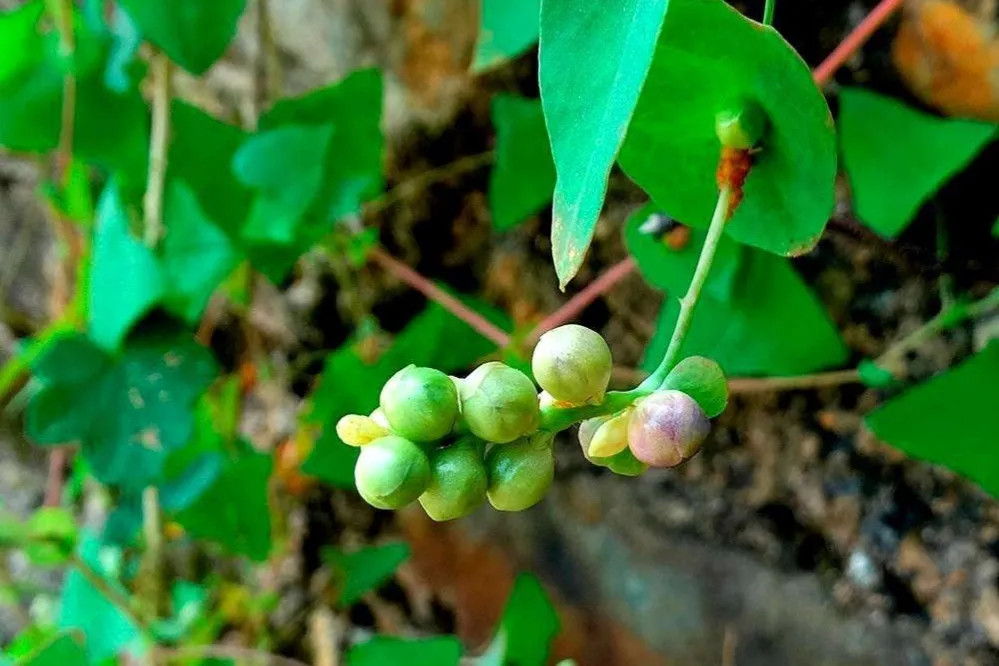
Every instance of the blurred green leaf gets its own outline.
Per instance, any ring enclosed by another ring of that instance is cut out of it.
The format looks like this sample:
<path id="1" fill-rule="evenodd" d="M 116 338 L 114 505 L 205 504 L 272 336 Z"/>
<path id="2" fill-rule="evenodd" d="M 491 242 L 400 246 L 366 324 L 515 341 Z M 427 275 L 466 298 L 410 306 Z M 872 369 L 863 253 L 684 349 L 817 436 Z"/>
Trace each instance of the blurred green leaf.
<path id="1" fill-rule="evenodd" d="M 110 351 L 116 350 L 133 325 L 160 300 L 165 288 L 162 270 L 155 254 L 131 233 L 129 214 L 122 199 L 118 185 L 112 181 L 105 189 L 97 209 L 92 262 L 87 289 L 88 333 L 95 343 Z"/>
<path id="2" fill-rule="evenodd" d="M 62 632 L 45 644 L 41 646 L 33 653 L 16 662 L 18 666 L 81 666 L 86 663 L 87 655 L 77 635 L 71 632 Z"/>
<path id="3" fill-rule="evenodd" d="M 193 429 L 192 409 L 195 401 L 215 376 L 216 366 L 210 352 L 186 337 L 162 333 L 151 333 L 130 340 L 119 354 L 110 356 L 78 335 L 64 336 L 33 366 L 42 387 L 31 397 L 27 410 L 27 433 L 40 444 L 60 444 L 76 441 L 82 442 L 82 453 L 97 478 L 106 483 L 135 491 L 159 478 L 169 453 L 187 443 Z M 68 357 L 71 352 L 78 361 L 59 367 L 54 360 Z"/>
<path id="4" fill-rule="evenodd" d="M 131 17 L 144 35 L 179 65 L 195 75 L 201 75 L 223 54 L 236 33 L 238 21 L 245 7 L 245 0 L 173 0 L 166 2 L 159 0 L 121 0 L 120 5 Z"/>
<path id="5" fill-rule="evenodd" d="M 901 449 L 911 456 L 945 466 L 974 481 L 990 494 L 999 497 L 999 459 L 995 454 L 995 446 L 999 439 L 999 410 L 995 410 L 997 386 L 999 379 L 999 342 L 994 342 L 958 366 L 909 390 L 870 413 L 864 420 L 877 437 Z"/>
<path id="6" fill-rule="evenodd" d="M 174 583 L 171 590 L 172 616 L 156 620 L 153 624 L 152 630 L 158 640 L 174 643 L 182 641 L 196 624 L 203 619 L 208 593 L 204 586 L 188 581 L 181 580 Z"/>
<path id="7" fill-rule="evenodd" d="M 969 163 L 978 152 L 997 135 L 996 124 L 935 117 L 908 107 L 899 101 L 859 88 L 845 88 L 840 91 L 839 130 L 845 170 L 848 174 L 858 217 L 880 234 L 893 237 L 902 231 L 916 214 L 923 203 L 951 177 Z"/>
<path id="8" fill-rule="evenodd" d="M 90 663 L 97 663 L 120 654 L 125 649 L 136 648 L 140 640 L 139 630 L 135 623 L 117 607 L 75 567 L 70 567 L 62 587 L 60 614 L 58 623 L 60 628 L 79 630 L 85 637 L 85 650 Z M 127 597 L 129 593 L 117 582 L 115 573 L 103 566 L 104 559 L 100 556 L 102 549 L 107 549 L 116 559 L 120 558 L 120 551 L 105 546 L 91 535 L 83 535 L 78 555 L 95 572 L 104 578 L 106 584 Z"/>
<path id="9" fill-rule="evenodd" d="M 460 642 L 456 637 L 445 636 L 421 639 L 405 639 L 377 636 L 368 641 L 351 647 L 346 656 L 347 666 L 382 666 L 395 665 L 416 666 L 458 666 L 461 658 L 462 647 Z"/>
<path id="10" fill-rule="evenodd" d="M 46 9 L 43 0 L 31 0 L 12 10 L 0 14 L 0 41 L 5 47 L 0 54 L 0 87 L 16 76 L 27 66 L 41 58 L 44 53 L 43 42 L 40 38 L 40 22 Z"/>
<path id="11" fill-rule="evenodd" d="M 653 286 L 664 291 L 672 298 L 678 298 L 686 292 L 692 278 L 707 232 L 701 229 L 690 229 L 690 239 L 684 247 L 676 249 L 669 246 L 659 232 L 659 223 L 667 219 L 658 210 L 654 203 L 649 203 L 630 216 L 625 225 L 625 240 L 628 251 L 635 259 L 642 276 Z M 738 282 L 740 267 L 742 263 L 743 251 L 739 245 L 727 237 L 721 237 L 703 293 L 719 301 L 726 302 L 730 300 Z"/>
<path id="12" fill-rule="evenodd" d="M 527 99 L 512 95 L 500 94 L 492 100 L 492 117 L 496 130 L 496 162 L 490 178 L 489 198 L 493 227 L 502 231 L 515 226 L 550 203 L 555 183 L 555 173 L 540 101 Z"/>
<path id="13" fill-rule="evenodd" d="M 479 32 L 472 67 L 473 71 L 482 71 L 500 64 L 525 52 L 538 41 L 541 0 L 481 0 L 480 21 Z"/>
<path id="14" fill-rule="evenodd" d="M 717 361 L 728 375 L 790 375 L 806 373 L 840 365 L 846 360 L 847 350 L 820 303 L 794 270 L 788 259 L 745 248 L 737 285 L 729 302 L 719 301 L 708 295 L 702 295 L 680 356 L 701 355 Z M 669 343 L 679 311 L 679 299 L 671 296 L 663 305 L 655 333 L 646 350 L 642 367 L 650 372 L 658 365 Z"/>
<path id="15" fill-rule="evenodd" d="M 581 3 L 576 0 L 543 0 L 541 9 L 539 71 L 541 97 L 558 175 L 553 204 L 552 239 L 554 264 L 562 287 L 578 272 L 590 243 L 605 197 L 609 173 L 623 141 L 652 61 L 668 0 L 616 0 L 600 3 Z"/>
<path id="16" fill-rule="evenodd" d="M 168 185 L 164 207 L 165 236 L 162 242 L 161 259 L 166 292 L 163 299 L 165 307 L 190 323 L 197 322 L 211 295 L 236 265 L 238 256 L 230 240 L 205 213 L 191 189 L 180 180 L 174 180 Z"/>
<path id="17" fill-rule="evenodd" d="M 254 451 L 248 444 L 243 444 L 239 453 L 225 464 L 215 483 L 191 505 L 176 515 L 176 520 L 192 536 L 217 543 L 233 553 L 245 555 L 256 561 L 266 560 L 271 548 L 270 508 L 268 502 L 268 484 L 273 464 L 271 456 Z"/>
<path id="18" fill-rule="evenodd" d="M 806 64 L 773 28 L 755 23 L 721 0 L 671 0 L 658 45 L 619 158 L 622 169 L 670 216 L 690 226 L 707 227 L 718 196 L 716 174 L 721 148 L 715 132 L 716 115 L 736 105 L 758 104 L 770 123 L 745 184 L 745 197 L 725 228 L 734 240 L 780 255 L 796 255 L 810 249 L 820 237 L 834 205 L 834 183 L 838 167 L 832 115 Z"/>
<path id="19" fill-rule="evenodd" d="M 341 607 L 347 607 L 358 601 L 365 593 L 375 590 L 392 577 L 399 565 L 410 557 L 410 547 L 402 542 L 380 546 L 366 547 L 350 552 L 346 552 L 333 548 L 324 548 L 321 552 L 322 559 L 332 568 L 337 578 L 339 593 L 337 601 Z"/>
<path id="20" fill-rule="evenodd" d="M 498 631 L 492 643 L 479 662 L 481 666 L 544 666 L 548 661 L 550 646 L 560 627 L 558 615 L 538 580 L 529 574 L 521 574 L 517 579 L 505 606 Z"/>
<path id="21" fill-rule="evenodd" d="M 242 231 L 243 237 L 252 243 L 290 245 L 298 240 L 299 228 L 317 193 L 323 179 L 324 163 L 333 128 L 328 126 L 286 126 L 252 136 L 237 152 L 233 161 L 233 170 L 240 181 L 257 192 L 248 220 Z"/>

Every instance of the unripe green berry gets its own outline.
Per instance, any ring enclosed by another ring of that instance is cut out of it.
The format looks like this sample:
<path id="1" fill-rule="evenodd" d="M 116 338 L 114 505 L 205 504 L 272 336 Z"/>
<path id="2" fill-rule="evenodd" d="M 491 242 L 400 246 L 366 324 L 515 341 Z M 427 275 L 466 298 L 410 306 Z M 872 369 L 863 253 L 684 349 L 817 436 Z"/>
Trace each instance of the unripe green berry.
<path id="1" fill-rule="evenodd" d="M 341 441 L 351 446 L 363 446 L 375 440 L 390 434 L 389 430 L 378 423 L 372 418 L 354 414 L 347 414 L 336 423 L 336 432 Z"/>
<path id="2" fill-rule="evenodd" d="M 592 458 L 607 458 L 615 455 L 628 448 L 628 427 L 633 409 L 630 407 L 613 416 L 599 426 L 594 433 L 589 443 L 588 456 Z"/>
<path id="3" fill-rule="evenodd" d="M 488 482 L 488 477 L 479 442 L 471 438 L 466 438 L 446 448 L 438 450 L 431 455 L 431 482 L 427 489 L 419 498 L 420 503 L 430 518 L 436 521 L 447 521 L 467 515 L 485 501 Z"/>
<path id="4" fill-rule="evenodd" d="M 498 362 L 489 362 L 480 366 L 463 380 L 461 391 L 461 413 L 464 421 L 471 433 L 487 442 L 502 443 L 510 442 L 536 429 L 540 416 L 539 403 L 536 388 L 528 376 L 518 370 Z"/>
<path id="5" fill-rule="evenodd" d="M 710 431 L 710 422 L 701 407 L 687 394 L 674 390 L 662 390 L 654 393 L 637 404 L 629 425 L 628 434 L 629 447 L 637 459 L 653 467 L 674 467 L 696 454 Z"/>
<path id="6" fill-rule="evenodd" d="M 715 126 L 716 134 L 723 147 L 741 150 L 748 150 L 755 147 L 761 140 L 767 128 L 768 120 L 766 114 L 757 103 L 748 101 L 737 106 L 724 110 L 716 115 Z"/>
<path id="7" fill-rule="evenodd" d="M 414 442 L 432 442 L 449 434 L 458 415 L 458 398 L 454 383 L 448 375 L 435 369 L 410 365 L 396 373 L 383 387 L 380 397 L 380 407 L 390 425 L 392 431 Z"/>
<path id="8" fill-rule="evenodd" d="M 571 324 L 556 328 L 542 335 L 534 350 L 532 358 L 532 371 L 538 384 L 555 399 L 573 404 L 598 403 L 603 399 L 611 375 L 612 359 L 610 350 L 605 340 L 597 332 L 579 325 Z"/>
<path id="9" fill-rule="evenodd" d="M 426 490 L 431 480 L 430 465 L 426 454 L 418 445 L 397 435 L 390 435 L 373 441 L 362 447 L 355 468 L 355 481 L 358 491 L 366 502 L 379 509 L 398 509 L 414 501 Z"/>
<path id="10" fill-rule="evenodd" d="M 493 507 L 502 511 L 522 511 L 532 506 L 541 500 L 551 485 L 554 478 L 554 457 L 551 446 L 552 436 L 548 433 L 539 433 L 510 444 L 492 447 L 486 457 L 486 465 L 489 479 L 488 498 Z"/>
<path id="11" fill-rule="evenodd" d="M 580 445 L 584 454 L 588 461 L 597 466 L 606 467 L 615 473 L 624 476 L 637 476 L 647 471 L 648 465 L 638 460 L 627 446 L 627 439 L 625 439 L 625 448 L 614 455 L 607 457 L 595 457 L 588 454 L 594 437 L 600 430 L 613 417 L 603 416 L 586 420 L 580 424 L 578 433 Z"/>

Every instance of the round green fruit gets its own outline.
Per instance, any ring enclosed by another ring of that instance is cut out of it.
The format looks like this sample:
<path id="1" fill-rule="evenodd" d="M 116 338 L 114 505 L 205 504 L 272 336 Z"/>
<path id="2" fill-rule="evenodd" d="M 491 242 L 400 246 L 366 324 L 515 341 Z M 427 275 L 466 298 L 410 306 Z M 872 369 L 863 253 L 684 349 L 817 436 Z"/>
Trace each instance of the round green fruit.
<path id="1" fill-rule="evenodd" d="M 417 499 L 427 488 L 431 481 L 430 465 L 426 454 L 418 445 L 400 436 L 390 435 L 373 441 L 362 447 L 355 468 L 355 481 L 358 491 L 366 502 L 379 509 L 398 509 Z"/>
<path id="2" fill-rule="evenodd" d="M 461 391 L 461 413 L 468 430 L 477 437 L 489 442 L 500 443 L 511 442 L 536 429 L 540 418 L 539 400 L 535 386 L 529 377 L 518 370 L 498 362 L 490 362 L 480 366 L 463 380 Z"/>
<path id="3" fill-rule="evenodd" d="M 437 451 L 430 457 L 431 481 L 425 492 L 419 498 L 419 502 L 430 518 L 436 521 L 447 521 L 467 515 L 485 501 L 488 484 L 488 476 L 481 452 L 481 445 L 475 439 L 466 438 L 446 448 Z"/>
<path id="4" fill-rule="evenodd" d="M 760 106 L 754 102 L 747 102 L 738 106 L 723 111 L 717 114 L 715 122 L 715 130 L 718 138 L 723 147 L 741 150 L 748 150 L 755 147 L 762 139 L 768 124 L 767 116 Z"/>
<path id="5" fill-rule="evenodd" d="M 597 332 L 579 325 L 571 324 L 556 328 L 542 335 L 534 350 L 532 358 L 532 371 L 539 385 L 557 400 L 573 404 L 597 403 L 602 400 L 609 382 L 612 368 L 612 355 L 606 342 Z"/>
<path id="6" fill-rule="evenodd" d="M 435 369 L 410 365 L 396 373 L 383 387 L 380 397 L 380 407 L 392 431 L 414 442 L 432 442 L 449 434 L 459 413 L 458 396 L 454 383 L 448 375 Z"/>
<path id="7" fill-rule="evenodd" d="M 552 436 L 547 433 L 524 438 L 511 444 L 492 446 L 486 457 L 486 466 L 489 479 L 488 498 L 493 507 L 502 511 L 522 511 L 538 503 L 544 496 L 554 480 L 554 457 L 551 446 Z"/>
<path id="8" fill-rule="evenodd" d="M 710 422 L 705 413 L 694 399 L 682 392 L 674 390 L 661 390 L 638 402 L 628 428 L 628 446 L 638 460 L 654 467 L 672 467 L 677 466 L 697 453 L 710 431 Z"/>

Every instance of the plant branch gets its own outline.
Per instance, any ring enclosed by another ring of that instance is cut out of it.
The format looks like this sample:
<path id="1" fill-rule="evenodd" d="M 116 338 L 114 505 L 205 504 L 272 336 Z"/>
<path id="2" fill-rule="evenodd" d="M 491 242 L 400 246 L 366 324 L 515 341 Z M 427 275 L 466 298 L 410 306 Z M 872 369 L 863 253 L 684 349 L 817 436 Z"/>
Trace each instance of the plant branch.
<path id="1" fill-rule="evenodd" d="M 379 197 L 368 202 L 365 207 L 365 213 L 372 214 L 378 214 L 407 198 L 419 193 L 432 185 L 445 181 L 455 176 L 476 170 L 491 163 L 495 157 L 495 151 L 492 150 L 462 157 L 440 167 L 423 172 L 400 182 Z"/>
<path id="2" fill-rule="evenodd" d="M 280 666 L 308 666 L 308 664 L 292 658 L 274 654 L 255 649 L 232 645 L 187 645 L 172 648 L 160 647 L 155 651 L 164 657 L 168 662 L 196 659 L 228 659 L 241 664 L 256 660 L 262 660 L 264 664 Z"/>
<path id="3" fill-rule="evenodd" d="M 712 264 L 729 215 L 732 196 L 732 189 L 726 186 L 720 189 L 716 206 L 688 291 L 680 301 L 680 310 L 671 340 L 661 363 L 640 388 L 657 388 L 677 361 L 684 341 L 691 325 L 694 311 Z"/>
<path id="4" fill-rule="evenodd" d="M 467 324 L 477 332 L 500 347 L 506 347 L 510 341 L 510 335 L 499 328 L 425 277 L 389 254 L 383 249 L 376 246 L 369 251 L 369 257 L 385 269 L 433 301 L 439 304 Z"/>
<path id="5" fill-rule="evenodd" d="M 902 6 L 904 0 L 883 0 L 853 29 L 813 72 L 814 79 L 817 85 L 821 86 L 829 82 L 836 71 L 865 44 L 872 35 Z"/>
<path id="6" fill-rule="evenodd" d="M 768 26 L 772 25 L 774 17 L 776 0 L 766 0 L 761 23 Z"/>
<path id="7" fill-rule="evenodd" d="M 163 200 L 167 161 L 167 152 L 170 128 L 171 62 L 165 54 L 156 51 L 152 57 L 150 64 L 150 74 L 152 82 L 152 114 L 147 186 L 143 203 L 144 209 L 144 241 L 148 247 L 155 247 L 163 233 Z"/>

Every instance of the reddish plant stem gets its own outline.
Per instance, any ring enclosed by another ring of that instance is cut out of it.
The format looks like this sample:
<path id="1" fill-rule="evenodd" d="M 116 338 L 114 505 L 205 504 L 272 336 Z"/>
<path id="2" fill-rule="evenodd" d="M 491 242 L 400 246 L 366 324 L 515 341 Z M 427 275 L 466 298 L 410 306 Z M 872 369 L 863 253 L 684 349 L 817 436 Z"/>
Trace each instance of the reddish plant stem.
<path id="1" fill-rule="evenodd" d="M 903 4 L 903 0 L 882 0 L 840 43 L 813 72 L 815 82 L 820 86 L 829 82 L 836 71 L 865 44 L 868 40 Z"/>
<path id="2" fill-rule="evenodd" d="M 369 257 L 385 269 L 413 288 L 422 293 L 429 299 L 437 303 L 467 324 L 477 332 L 500 347 L 509 345 L 510 339 L 508 334 L 465 305 L 459 300 L 405 264 L 391 256 L 383 249 L 376 246 L 369 251 Z"/>
<path id="3" fill-rule="evenodd" d="M 64 483 L 67 464 L 69 460 L 69 449 L 66 447 L 60 447 L 52 450 L 49 457 L 49 464 L 44 497 L 44 506 L 50 507 L 59 506 L 61 502 L 62 492 Z"/>

